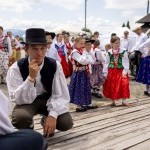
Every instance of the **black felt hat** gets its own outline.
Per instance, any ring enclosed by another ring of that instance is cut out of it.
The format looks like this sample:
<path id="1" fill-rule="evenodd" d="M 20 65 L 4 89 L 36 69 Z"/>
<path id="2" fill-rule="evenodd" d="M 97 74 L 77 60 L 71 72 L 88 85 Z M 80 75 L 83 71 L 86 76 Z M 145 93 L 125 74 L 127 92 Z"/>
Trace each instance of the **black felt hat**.
<path id="1" fill-rule="evenodd" d="M 41 28 L 30 28 L 26 30 L 25 42 L 22 42 L 22 44 L 47 44 L 45 30 Z"/>
<path id="2" fill-rule="evenodd" d="M 56 35 L 54 32 L 50 32 L 46 31 L 46 33 L 45 31 L 46 35 L 51 35 L 52 39 L 54 39 Z"/>
<path id="3" fill-rule="evenodd" d="M 96 41 L 93 39 L 89 38 L 85 38 L 85 43 L 90 43 L 92 44 Z"/>

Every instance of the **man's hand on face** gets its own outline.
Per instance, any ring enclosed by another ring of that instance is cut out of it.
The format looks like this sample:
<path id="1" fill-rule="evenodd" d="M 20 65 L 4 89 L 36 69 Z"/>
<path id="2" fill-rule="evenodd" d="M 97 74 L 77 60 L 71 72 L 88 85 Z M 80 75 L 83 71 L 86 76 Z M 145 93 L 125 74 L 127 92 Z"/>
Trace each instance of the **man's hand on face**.
<path id="1" fill-rule="evenodd" d="M 37 76 L 39 69 L 40 69 L 36 60 L 34 59 L 32 59 L 29 65 L 29 76 L 33 79 L 35 79 Z"/>
<path id="2" fill-rule="evenodd" d="M 43 131 L 44 129 L 44 136 L 48 138 L 50 134 L 54 133 L 54 132 L 56 128 L 56 120 L 57 122 L 56 118 L 52 117 L 53 116 L 49 116 L 45 118 L 47 119 L 44 120 Z"/>

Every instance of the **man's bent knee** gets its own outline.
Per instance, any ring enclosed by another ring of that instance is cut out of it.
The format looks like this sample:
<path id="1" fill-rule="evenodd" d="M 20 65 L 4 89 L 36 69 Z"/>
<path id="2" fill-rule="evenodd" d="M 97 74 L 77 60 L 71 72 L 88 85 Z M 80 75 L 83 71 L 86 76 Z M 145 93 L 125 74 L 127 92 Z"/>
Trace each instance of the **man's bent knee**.
<path id="1" fill-rule="evenodd" d="M 12 114 L 12 122 L 13 126 L 19 129 L 26 129 L 33 128 L 33 124 L 32 126 L 33 122 L 33 118 L 32 117 L 28 112 L 22 110 L 17 112 L 15 110 Z"/>
<path id="2" fill-rule="evenodd" d="M 69 112 L 63 114 L 59 116 L 58 115 L 57 122 L 57 127 L 56 125 L 57 130 L 64 131 L 66 131 L 72 128 L 73 126 L 73 121 L 71 116 Z"/>

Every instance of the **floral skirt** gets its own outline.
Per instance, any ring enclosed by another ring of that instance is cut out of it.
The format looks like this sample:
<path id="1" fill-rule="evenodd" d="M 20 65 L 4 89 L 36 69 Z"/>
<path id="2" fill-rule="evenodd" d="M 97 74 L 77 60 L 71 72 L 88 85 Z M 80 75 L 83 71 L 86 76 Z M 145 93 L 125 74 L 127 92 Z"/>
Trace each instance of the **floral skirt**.
<path id="1" fill-rule="evenodd" d="M 73 72 L 72 76 L 71 77 L 71 81 L 69 87 L 69 91 L 71 100 L 70 102 L 75 104 L 78 105 L 87 105 L 91 104 L 91 94 L 90 79 L 87 73 L 87 71 L 76 71 L 78 72 Z"/>
<path id="2" fill-rule="evenodd" d="M 9 61 L 8 58 L 8 54 L 9 53 L 0 51 L 0 75 L 3 77 L 5 77 L 7 73 L 8 69 L 8 65 Z"/>
<path id="3" fill-rule="evenodd" d="M 126 78 L 124 78 L 122 77 L 122 73 L 123 69 L 113 68 L 109 68 L 108 71 L 108 75 L 106 80 L 105 81 L 103 89 L 103 93 L 106 98 L 109 98 L 113 100 L 117 100 L 121 98 L 130 98 L 129 82 L 129 79 L 128 74 Z"/>
<path id="4" fill-rule="evenodd" d="M 93 65 L 92 66 L 92 73 L 90 77 L 90 82 L 92 87 L 98 87 L 98 88 L 102 86 L 104 83 L 103 71 L 103 67 L 102 64 L 95 64 Z"/>
<path id="5" fill-rule="evenodd" d="M 140 65 L 138 73 L 136 77 L 136 81 L 141 83 L 150 85 L 150 56 L 146 56 L 148 57 L 143 58 Z"/>

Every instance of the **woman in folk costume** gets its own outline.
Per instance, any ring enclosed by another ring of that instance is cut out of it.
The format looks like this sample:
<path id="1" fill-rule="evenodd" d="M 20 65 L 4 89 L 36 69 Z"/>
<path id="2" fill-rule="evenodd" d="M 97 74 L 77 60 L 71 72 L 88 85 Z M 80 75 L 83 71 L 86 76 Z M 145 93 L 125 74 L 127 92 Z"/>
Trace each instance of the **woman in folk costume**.
<path id="1" fill-rule="evenodd" d="M 98 40 L 96 40 L 93 45 L 94 45 L 94 49 L 93 50 L 96 60 L 96 61 L 92 66 L 92 73 L 90 78 L 91 86 L 93 90 L 93 95 L 99 98 L 102 98 L 102 94 L 100 92 L 100 88 L 103 84 L 104 83 L 103 70 L 104 59 L 102 55 L 102 52 L 99 46 L 100 46 L 100 41 Z"/>
<path id="2" fill-rule="evenodd" d="M 66 46 L 67 52 L 67 54 L 68 58 L 71 53 L 73 49 L 73 45 L 71 43 L 69 38 L 69 34 L 65 34 L 64 37 L 64 42 Z M 73 66 L 70 60 L 68 60 L 69 69 L 70 75 L 69 75 L 70 77 L 73 71 Z"/>
<path id="3" fill-rule="evenodd" d="M 60 62 L 61 62 L 61 59 L 58 54 L 58 50 L 57 52 L 56 49 L 53 48 L 51 44 L 53 43 L 53 39 L 55 38 L 55 33 L 54 32 L 50 32 L 46 31 L 45 34 L 46 32 L 46 39 L 48 44 L 47 45 L 47 49 L 46 56 L 54 59 Z"/>
<path id="4" fill-rule="evenodd" d="M 129 68 L 129 62 L 128 55 L 126 51 L 127 50 L 120 49 L 120 41 L 119 37 L 115 36 L 116 37 L 112 37 L 111 40 L 112 49 L 108 50 L 108 53 L 105 64 L 104 65 L 103 71 L 105 79 L 105 81 L 103 89 L 103 93 L 106 98 L 110 98 L 112 101 L 111 107 L 112 106 L 116 106 L 116 100 L 120 99 L 120 98 L 124 99 L 122 101 L 122 105 L 125 106 L 130 106 L 126 101 L 126 99 L 130 97 L 129 82 L 129 78 L 128 74 Z"/>
<path id="5" fill-rule="evenodd" d="M 137 74 L 136 81 L 142 83 L 146 85 L 146 90 L 144 92 L 145 95 L 150 96 L 150 39 L 147 39 L 144 43 L 139 46 L 140 52 L 142 53 L 142 57 L 143 57 L 140 64 L 139 70 Z"/>
<path id="6" fill-rule="evenodd" d="M 70 56 L 73 64 L 73 73 L 71 77 L 71 81 L 69 87 L 70 96 L 71 100 L 71 103 L 73 103 L 77 105 L 76 111 L 79 112 L 83 112 L 87 110 L 88 109 L 93 109 L 99 107 L 91 104 L 91 90 L 90 79 L 89 68 L 88 64 L 94 64 L 95 60 L 93 59 L 93 55 L 91 52 L 91 40 L 88 41 L 87 40 L 85 45 L 85 40 L 83 37 L 77 37 L 75 40 L 75 48 L 72 52 Z M 84 46 L 87 48 L 84 50 L 83 51 Z"/>
<path id="7" fill-rule="evenodd" d="M 61 40 L 63 40 L 62 35 L 63 34 L 57 34 L 56 37 L 56 41 L 53 43 L 52 48 L 56 49 L 58 53 L 60 58 L 61 58 L 61 63 L 63 70 L 64 74 L 66 78 L 70 76 L 69 66 L 68 63 L 67 50 L 65 45 L 63 41 Z"/>
<path id="8" fill-rule="evenodd" d="M 0 83 L 6 83 L 6 75 L 8 70 L 9 58 L 12 54 L 12 50 L 10 38 L 4 35 L 3 32 L 3 27 L 0 26 Z"/>
<path id="9" fill-rule="evenodd" d="M 13 63 L 21 58 L 21 45 L 13 35 L 11 31 L 8 31 L 7 34 L 8 37 L 10 38 L 12 50 L 12 55 L 9 59 L 9 65 L 10 67 Z"/>

